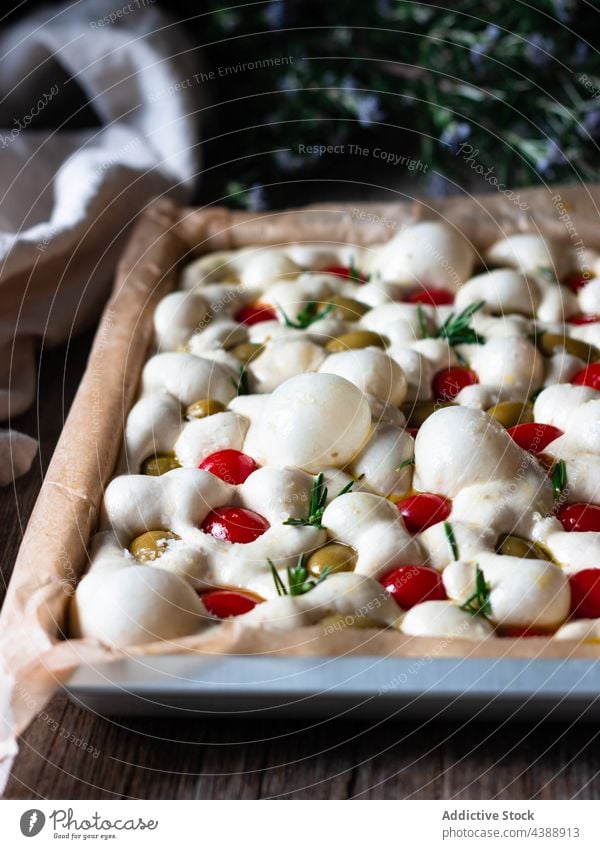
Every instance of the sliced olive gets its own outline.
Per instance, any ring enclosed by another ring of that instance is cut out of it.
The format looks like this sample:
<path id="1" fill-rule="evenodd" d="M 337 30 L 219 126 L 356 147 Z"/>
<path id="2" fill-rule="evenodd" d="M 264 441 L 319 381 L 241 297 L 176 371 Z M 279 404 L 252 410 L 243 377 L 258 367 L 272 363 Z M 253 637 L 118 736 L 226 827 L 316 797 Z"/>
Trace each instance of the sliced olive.
<path id="1" fill-rule="evenodd" d="M 369 310 L 368 306 L 354 299 L 345 297 L 339 295 L 335 295 L 330 299 L 319 304 L 319 310 L 326 309 L 330 303 L 333 307 L 328 316 L 339 319 L 352 322 L 357 320 L 361 317 Z"/>
<path id="2" fill-rule="evenodd" d="M 309 572 L 313 577 L 321 577 L 327 568 L 330 572 L 348 572 L 353 571 L 356 565 L 357 557 L 356 552 L 349 546 L 339 543 L 329 543 L 311 554 L 306 564 Z"/>
<path id="3" fill-rule="evenodd" d="M 551 356 L 555 353 L 559 352 L 563 350 L 567 353 L 581 359 L 585 362 L 596 362 L 600 357 L 600 350 L 594 346 L 586 343 L 580 340 L 571 338 L 560 334 L 548 333 L 544 333 L 537 339 L 537 343 L 542 352 L 547 356 Z"/>
<path id="4" fill-rule="evenodd" d="M 169 452 L 165 454 L 152 456 L 145 459 L 141 465 L 141 473 L 146 475 L 159 476 L 171 470 L 181 466 L 174 452 Z"/>
<path id="5" fill-rule="evenodd" d="M 334 630 L 340 630 L 345 628 L 368 629 L 380 629 L 385 626 L 369 617 L 349 614 L 348 615 L 338 614 L 334 614 L 324 617 L 321 621 L 321 625 L 332 628 Z"/>
<path id="6" fill-rule="evenodd" d="M 401 405 L 400 409 L 405 416 L 407 421 L 407 426 L 413 428 L 417 428 L 421 426 L 429 416 L 441 408 L 456 405 L 450 401 L 437 401 L 435 402 L 409 402 Z"/>
<path id="7" fill-rule="evenodd" d="M 199 419 L 223 412 L 228 408 L 221 402 L 213 399 L 202 399 L 189 405 L 186 409 L 186 415 L 188 418 Z"/>
<path id="8" fill-rule="evenodd" d="M 231 351 L 232 354 L 245 364 L 247 364 L 257 357 L 265 350 L 265 346 L 257 343 L 246 342 L 236 345 Z"/>
<path id="9" fill-rule="evenodd" d="M 168 541 L 181 539 L 178 535 L 170 531 L 160 530 L 152 530 L 144 533 L 135 538 L 130 544 L 129 549 L 130 553 L 138 560 L 142 562 L 151 562 L 162 556 L 166 549 Z"/>
<path id="10" fill-rule="evenodd" d="M 532 541 L 527 540 L 517 536 L 508 534 L 501 537 L 497 549 L 498 554 L 520 558 L 542 560 L 550 560 L 543 548 Z"/>
<path id="11" fill-rule="evenodd" d="M 341 352 L 353 349 L 360 349 L 368 347 L 374 347 L 385 348 L 389 341 L 382 336 L 374 332 L 366 330 L 354 330 L 330 340 L 325 347 L 330 352 Z"/>
<path id="12" fill-rule="evenodd" d="M 519 402 L 508 401 L 501 402 L 489 408 L 486 412 L 506 428 L 512 427 L 518 424 L 531 423 L 534 421 L 533 410 L 533 405 L 528 402 L 523 403 Z"/>

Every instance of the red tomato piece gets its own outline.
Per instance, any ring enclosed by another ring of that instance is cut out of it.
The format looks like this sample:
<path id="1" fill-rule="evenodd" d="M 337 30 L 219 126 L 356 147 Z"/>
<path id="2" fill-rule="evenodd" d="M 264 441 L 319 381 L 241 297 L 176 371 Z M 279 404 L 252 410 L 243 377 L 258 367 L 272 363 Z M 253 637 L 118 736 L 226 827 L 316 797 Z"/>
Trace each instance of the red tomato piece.
<path id="1" fill-rule="evenodd" d="M 574 532 L 600 532 L 600 505 L 585 503 L 574 503 L 565 505 L 558 511 L 557 517 L 562 524 L 565 531 Z"/>
<path id="2" fill-rule="evenodd" d="M 597 323 L 600 319 L 600 315 L 596 314 L 583 314 L 581 315 L 574 316 L 567 319 L 568 323 L 575 325 L 584 325 L 593 323 Z"/>
<path id="3" fill-rule="evenodd" d="M 250 326 L 261 322 L 277 320 L 277 314 L 274 308 L 267 304 L 259 304 L 247 305 L 241 308 L 235 313 L 234 318 L 237 322 Z"/>
<path id="4" fill-rule="evenodd" d="M 210 614 L 219 618 L 227 618 L 240 615 L 250 611 L 255 607 L 258 602 L 255 598 L 245 595 L 239 592 L 227 590 L 216 590 L 203 593 L 200 597 L 205 607 Z"/>
<path id="5" fill-rule="evenodd" d="M 410 427 L 408 427 L 404 430 L 414 438 L 416 438 L 418 432 L 418 428 Z"/>
<path id="6" fill-rule="evenodd" d="M 569 580 L 571 592 L 571 615 L 577 618 L 600 618 L 600 568 L 588 568 L 570 575 Z"/>
<path id="7" fill-rule="evenodd" d="M 443 600 L 447 598 L 441 575 L 435 570 L 429 567 L 412 565 L 406 565 L 393 569 L 378 580 L 402 609 L 407 610 L 422 602 L 432 600 Z"/>
<path id="8" fill-rule="evenodd" d="M 266 519 L 254 511 L 239 507 L 223 507 L 211 511 L 202 524 L 202 530 L 217 539 L 234 543 L 240 543 L 244 544 L 252 542 L 268 530 L 270 526 Z"/>
<path id="9" fill-rule="evenodd" d="M 438 371 L 433 379 L 433 392 L 436 400 L 453 400 L 464 387 L 478 383 L 478 378 L 475 372 L 465 368 L 454 367 Z"/>
<path id="10" fill-rule="evenodd" d="M 563 434 L 563 431 L 554 426 L 537 422 L 516 425 L 507 429 L 508 433 L 515 442 L 524 450 L 533 454 L 537 454 L 543 451 L 553 441 Z"/>
<path id="11" fill-rule="evenodd" d="M 586 386 L 590 387 L 597 390 L 600 390 L 600 361 L 587 366 L 576 374 L 571 381 L 572 384 Z"/>
<path id="12" fill-rule="evenodd" d="M 349 266 L 337 266 L 333 265 L 322 269 L 322 273 L 329 274 L 345 279 L 351 280 L 358 283 L 366 283 L 368 278 L 368 277 L 356 269 Z"/>
<path id="13" fill-rule="evenodd" d="M 404 520 L 407 530 L 411 533 L 419 533 L 431 526 L 445 520 L 451 513 L 451 502 L 442 496 L 432 493 L 419 493 L 405 498 L 398 502 L 397 506 Z"/>
<path id="14" fill-rule="evenodd" d="M 199 464 L 198 468 L 209 472 L 229 484 L 236 485 L 243 483 L 251 473 L 259 467 L 253 458 L 237 450 L 231 449 L 225 449 L 220 451 L 215 452 L 207 457 Z"/>
<path id="15" fill-rule="evenodd" d="M 454 294 L 448 290 L 441 288 L 429 287 L 416 290 L 405 296 L 403 300 L 407 303 L 433 305 L 431 306 L 450 305 L 454 303 Z"/>
<path id="16" fill-rule="evenodd" d="M 592 278 L 579 273 L 575 273 L 568 276 L 563 282 L 572 292 L 576 293 L 588 284 Z"/>

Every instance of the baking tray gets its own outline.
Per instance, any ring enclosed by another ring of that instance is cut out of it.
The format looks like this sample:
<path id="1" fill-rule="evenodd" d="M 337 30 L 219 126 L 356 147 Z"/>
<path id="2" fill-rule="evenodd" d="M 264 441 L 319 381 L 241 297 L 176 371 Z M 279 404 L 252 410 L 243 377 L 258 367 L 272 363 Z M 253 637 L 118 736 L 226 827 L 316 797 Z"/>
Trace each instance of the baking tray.
<path id="1" fill-rule="evenodd" d="M 408 637 L 397 632 L 360 632 L 350 628 L 325 640 L 317 628 L 286 633 L 241 633 L 233 621 L 220 625 L 219 634 L 184 637 L 177 645 L 156 643 L 120 653 L 84 640 L 66 640 L 68 600 L 73 587 L 88 565 L 87 544 L 96 527 L 104 489 L 117 463 L 126 416 L 135 400 L 139 378 L 152 336 L 152 313 L 158 300 L 175 285 L 180 266 L 204 252 L 255 245 L 285 244 L 294 241 L 370 245 L 389 239 L 398 227 L 421 220 L 439 218 L 456 227 L 481 251 L 503 234 L 531 230 L 569 242 L 569 235 L 557 212 L 556 197 L 561 197 L 583 243 L 600 250 L 600 184 L 522 191 L 526 213 L 497 194 L 423 201 L 395 198 L 392 204 L 326 204 L 281 212 L 243 213 L 214 207 L 204 210 L 182 209 L 161 200 L 139 220 L 117 272 L 114 291 L 100 323 L 88 365 L 28 525 L 0 619 L 0 639 L 8 673 L 1 695 L 9 700 L 13 719 L 4 736 L 20 734 L 60 684 L 76 702 L 102 713 L 187 715 L 191 712 L 308 715 L 348 711 L 354 715 L 543 717 L 598 719 L 600 652 L 597 645 L 534 638 L 493 640 L 481 645 L 465 640 Z"/>
<path id="2" fill-rule="evenodd" d="M 493 720 L 503 719 L 599 722 L 600 716 L 600 660 L 472 659 L 457 658 L 431 659 L 421 663 L 410 658 L 265 658 L 236 656 L 214 659 L 174 655 L 157 658 L 132 659 L 79 668 L 65 688 L 74 702 L 98 714 L 165 716 L 183 718 L 193 716 L 241 716 L 249 718 L 330 716 L 367 719 L 390 718 L 401 720 L 419 718 Z"/>

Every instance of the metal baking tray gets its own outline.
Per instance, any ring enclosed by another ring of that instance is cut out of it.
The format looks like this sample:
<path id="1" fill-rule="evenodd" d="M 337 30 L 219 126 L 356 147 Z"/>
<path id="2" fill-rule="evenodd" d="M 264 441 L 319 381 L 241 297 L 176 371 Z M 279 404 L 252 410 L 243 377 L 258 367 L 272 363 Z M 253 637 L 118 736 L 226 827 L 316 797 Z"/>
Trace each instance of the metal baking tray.
<path id="1" fill-rule="evenodd" d="M 599 722 L 600 718 L 600 660 L 575 659 L 455 658 L 381 658 L 377 657 L 315 658 L 226 656 L 219 658 L 201 658 L 192 654 L 139 658 L 79 667 L 65 687 L 72 701 L 103 715 L 143 715 L 176 717 L 242 715 L 246 718 L 272 716 L 347 716 L 351 718 L 370 718 L 505 719 Z"/>

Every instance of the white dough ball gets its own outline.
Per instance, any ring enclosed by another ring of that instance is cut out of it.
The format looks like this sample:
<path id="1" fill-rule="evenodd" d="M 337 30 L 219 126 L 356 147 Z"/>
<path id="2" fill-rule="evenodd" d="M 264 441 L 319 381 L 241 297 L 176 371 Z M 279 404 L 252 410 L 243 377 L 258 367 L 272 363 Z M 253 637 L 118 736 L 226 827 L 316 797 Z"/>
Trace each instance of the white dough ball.
<path id="1" fill-rule="evenodd" d="M 77 589 L 72 610 L 73 630 L 78 636 L 95 639 L 111 647 L 120 648 L 161 640 L 173 640 L 199 631 L 210 622 L 207 612 L 195 591 L 184 579 L 170 572 L 150 566 L 131 565 L 118 569 L 92 571 L 83 578 Z"/>
<path id="2" fill-rule="evenodd" d="M 157 347 L 161 351 L 175 351 L 186 344 L 192 335 L 204 326 L 207 318 L 208 306 L 204 298 L 200 294 L 178 291 L 169 294 L 160 300 L 154 313 L 154 325 Z"/>
<path id="3" fill-rule="evenodd" d="M 520 389 L 527 393 L 533 392 L 542 385 L 544 377 L 544 361 L 537 349 L 528 339 L 522 337 L 493 338 L 485 344 L 474 349 L 471 365 L 478 375 L 480 383 L 492 386 Z"/>
<path id="4" fill-rule="evenodd" d="M 406 228 L 377 251 L 372 263 L 371 270 L 385 280 L 414 283 L 418 282 L 432 286 L 442 286 L 454 292 L 471 275 L 475 255 L 473 249 L 460 232 L 442 223 L 437 222 L 422 222 Z"/>
<path id="5" fill-rule="evenodd" d="M 406 614 L 402 622 L 401 629 L 403 633 L 415 636 L 450 637 L 469 639 L 483 639 L 491 635 L 493 628 L 482 617 L 474 616 L 463 610 L 451 601 L 426 601 L 411 608 Z"/>
<path id="6" fill-rule="evenodd" d="M 399 405 L 405 400 L 407 388 L 407 381 L 401 368 L 394 360 L 381 350 L 374 348 L 367 348 L 340 352 L 329 355 L 319 368 L 320 373 L 326 373 L 340 376 L 351 382 L 363 392 L 373 395 L 393 405 Z"/>
<path id="7" fill-rule="evenodd" d="M 362 392 L 344 378 L 331 374 L 309 373 L 290 378 L 278 387 L 271 395 L 267 401 L 261 423 L 262 453 L 270 464 L 282 466 L 294 466 L 316 473 L 329 466 L 338 467 L 344 466 L 360 450 L 370 431 L 371 414 L 368 402 Z"/>

